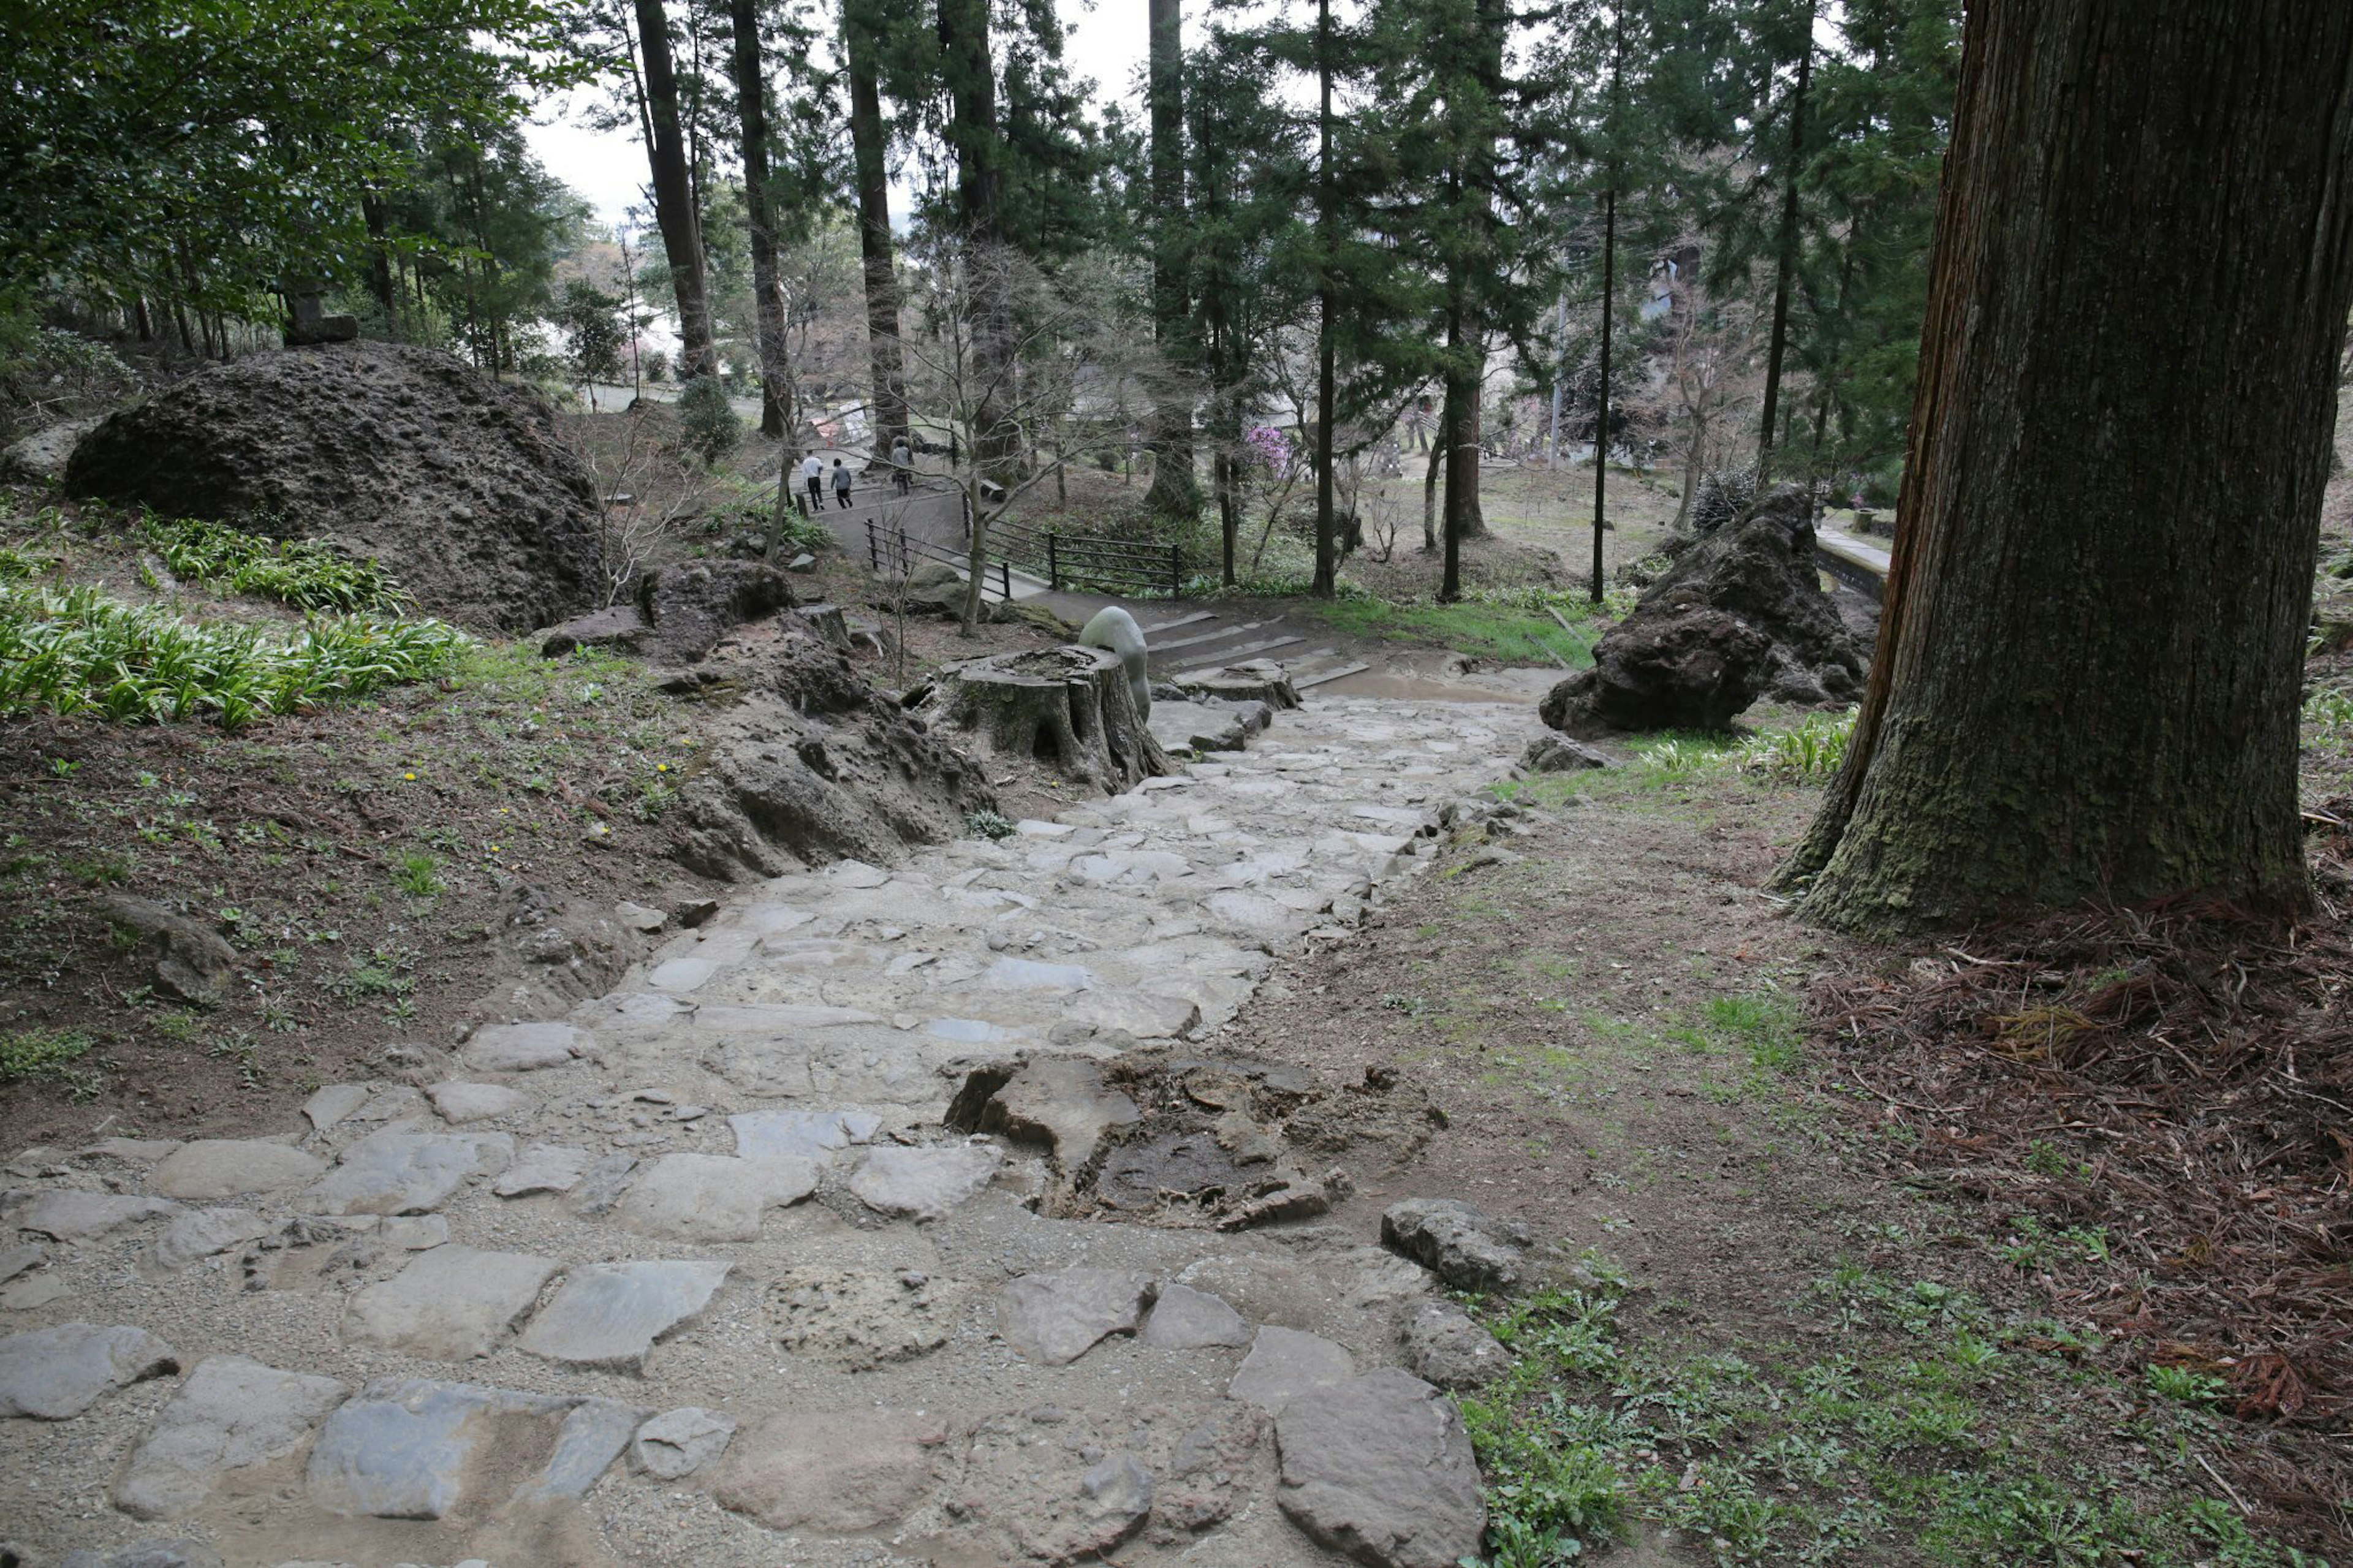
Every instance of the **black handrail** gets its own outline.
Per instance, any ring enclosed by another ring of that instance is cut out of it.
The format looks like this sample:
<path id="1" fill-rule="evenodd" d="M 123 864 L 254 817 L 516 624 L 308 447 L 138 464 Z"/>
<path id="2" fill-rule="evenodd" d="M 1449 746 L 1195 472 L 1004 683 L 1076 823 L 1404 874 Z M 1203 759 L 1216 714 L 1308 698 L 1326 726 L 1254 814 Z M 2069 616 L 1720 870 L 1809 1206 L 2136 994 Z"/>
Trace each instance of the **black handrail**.
<path id="1" fill-rule="evenodd" d="M 965 572 L 970 564 L 966 553 L 908 533 L 903 527 L 884 528 L 877 518 L 865 520 L 870 552 L 870 565 L 879 578 L 903 579 L 911 574 L 915 559 L 935 561 Z M 1013 599 L 1009 562 L 1001 560 L 984 565 L 981 586 L 984 602 L 993 594 L 1000 602 Z"/>

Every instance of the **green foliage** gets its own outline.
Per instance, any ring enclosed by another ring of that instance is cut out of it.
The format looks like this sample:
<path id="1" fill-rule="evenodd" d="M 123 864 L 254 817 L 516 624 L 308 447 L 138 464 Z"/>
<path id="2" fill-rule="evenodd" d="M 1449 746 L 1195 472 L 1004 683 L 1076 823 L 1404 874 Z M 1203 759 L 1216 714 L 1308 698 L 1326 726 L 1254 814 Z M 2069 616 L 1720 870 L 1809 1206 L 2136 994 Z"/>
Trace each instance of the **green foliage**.
<path id="1" fill-rule="evenodd" d="M 2306 697 L 2302 707 L 2302 721 L 2317 728 L 2327 734 L 2353 736 L 2353 688 L 2337 687 L 2318 687 Z"/>
<path id="2" fill-rule="evenodd" d="M 2228 1391 L 2228 1384 L 2220 1376 L 2190 1367 L 2161 1365 L 2152 1365 L 2147 1370 L 2149 1393 L 2156 1397 L 2192 1405 L 2209 1405 L 2219 1401 Z"/>
<path id="3" fill-rule="evenodd" d="M 385 686 L 417 681 L 444 673 L 471 640 L 441 622 L 364 616 L 313 616 L 290 639 L 258 627 L 186 622 L 158 607 L 135 607 L 86 587 L 57 592 L 22 586 L 0 588 L 0 713 L 43 710 L 62 713 L 87 712 L 118 721 L 146 722 L 208 718 L 232 730 L 256 719 L 358 698 Z"/>
<path id="4" fill-rule="evenodd" d="M 1540 590 L 1522 590 L 1511 593 L 1472 595 L 1453 604 L 1399 604 L 1368 595 L 1303 602 L 1296 609 L 1317 616 L 1347 635 L 1432 645 L 1510 664 L 1583 668 L 1591 664 L 1590 643 L 1584 636 L 1563 628 L 1543 607 L 1555 598 Z M 1557 605 L 1574 619 L 1589 616 L 1590 605 L 1568 595 L 1558 595 Z"/>
<path id="5" fill-rule="evenodd" d="M 10 109 L 0 128 L 0 300 L 56 289 L 120 299 L 132 290 L 193 300 L 210 310 L 255 310 L 280 278 L 353 274 L 370 247 L 361 199 L 403 183 L 415 154 L 414 128 L 427 125 L 463 137 L 521 118 L 522 85 L 551 86 L 581 73 L 557 51 L 539 0 L 151 0 L 129 6 L 13 6 L 0 58 Z"/>
<path id="6" fill-rule="evenodd" d="M 628 337 L 619 315 L 622 301 L 600 289 L 584 278 L 569 280 L 551 321 L 566 341 L 568 367 L 575 384 L 618 381 L 623 374 L 622 351 Z"/>
<path id="7" fill-rule="evenodd" d="M 965 830 L 974 837 L 995 840 L 1000 840 L 1014 835 L 1017 826 L 1012 820 L 995 811 L 984 809 L 968 814 L 965 818 Z"/>
<path id="8" fill-rule="evenodd" d="M 429 851 L 410 848 L 403 852 L 395 869 L 395 880 L 403 891 L 416 898 L 432 898 L 445 889 L 439 876 L 440 858 Z"/>
<path id="9" fill-rule="evenodd" d="M 244 532 L 221 523 L 185 519 L 163 519 L 143 509 L 137 529 L 174 575 L 279 600 L 305 610 L 399 612 L 410 599 L 374 559 L 354 561 L 320 543 L 290 540 L 280 541 Z"/>
<path id="10" fill-rule="evenodd" d="M 733 407 L 724 383 L 715 376 L 697 376 L 684 383 L 677 404 L 681 441 L 687 450 L 705 465 L 714 464 L 735 449 L 742 439 L 744 426 Z"/>
<path id="11" fill-rule="evenodd" d="M 1835 774 L 1843 765 L 1858 710 L 1851 708 L 1839 714 L 1810 713 L 1796 728 L 1757 735 L 1744 744 L 1736 761 L 1743 770 L 1781 782 L 1821 782 Z"/>
<path id="12" fill-rule="evenodd" d="M 94 1043 L 90 1036 L 80 1029 L 23 1028 L 0 1035 L 0 1082 L 65 1079 L 72 1076 L 72 1067 L 88 1054 Z"/>
<path id="13" fill-rule="evenodd" d="M 1802 1044 L 1802 1024 L 1797 1006 L 1785 995 L 1769 992 L 1748 995 L 1715 997 L 1706 1004 L 1704 1013 L 1708 1027 L 1741 1044 L 1758 1068 L 1784 1071 L 1799 1064 Z"/>

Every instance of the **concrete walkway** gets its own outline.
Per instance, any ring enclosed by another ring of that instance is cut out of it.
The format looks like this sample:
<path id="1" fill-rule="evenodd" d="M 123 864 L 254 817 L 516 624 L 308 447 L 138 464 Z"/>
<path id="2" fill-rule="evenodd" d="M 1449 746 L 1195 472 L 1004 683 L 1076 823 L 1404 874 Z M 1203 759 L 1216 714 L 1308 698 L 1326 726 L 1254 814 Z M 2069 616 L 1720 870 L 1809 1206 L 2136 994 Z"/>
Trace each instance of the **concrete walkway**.
<path id="1" fill-rule="evenodd" d="M 1216 1040 L 1285 952 L 1348 940 L 1368 907 L 1433 864 L 1441 809 L 1500 775 L 1537 728 L 1525 708 L 1341 700 L 1280 715 L 1255 747 L 1013 831 L 922 850 L 898 868 L 842 863 L 768 881 L 670 941 L 617 990 L 550 1023 L 483 1020 L 459 1047 L 406 1043 L 407 1071 L 318 1089 L 301 1123 L 262 1139 L 15 1151 L 0 1253 L 0 1521 L 37 1561 L 115 1565 L 136 1542 L 182 1542 L 139 1563 L 861 1564 L 1073 1563 L 1436 1568 L 1478 1549 L 1480 1481 L 1453 1401 L 1417 1376 L 1482 1341 L 1419 1265 L 1316 1218 L 1346 1177 L 1387 1167 L 1395 1129 L 1419 1125 L 1411 1085 L 1321 1087 L 1292 1068 L 1219 1057 Z"/>

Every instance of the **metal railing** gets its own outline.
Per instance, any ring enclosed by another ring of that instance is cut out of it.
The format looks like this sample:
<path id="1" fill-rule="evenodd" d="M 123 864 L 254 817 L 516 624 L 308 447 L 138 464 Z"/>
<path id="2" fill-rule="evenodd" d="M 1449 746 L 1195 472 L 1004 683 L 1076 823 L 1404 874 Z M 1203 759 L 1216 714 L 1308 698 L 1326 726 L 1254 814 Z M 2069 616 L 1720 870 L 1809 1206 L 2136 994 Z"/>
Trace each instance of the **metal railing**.
<path id="1" fill-rule="evenodd" d="M 909 533 L 903 527 L 869 517 L 864 524 L 868 539 L 871 568 L 878 577 L 901 581 L 910 575 L 918 561 L 938 562 L 964 573 L 970 563 L 965 552 Z M 1013 597 L 1009 561 L 1002 558 L 984 563 L 981 586 L 984 602 L 993 595 L 998 601 L 1008 601 Z"/>
<path id="2" fill-rule="evenodd" d="M 1182 596 L 1185 580 L 1182 551 L 1177 545 L 1139 544 L 1041 530 L 1000 521 L 992 526 L 991 543 L 1027 570 L 1044 578 L 1054 590 L 1073 587 Z"/>

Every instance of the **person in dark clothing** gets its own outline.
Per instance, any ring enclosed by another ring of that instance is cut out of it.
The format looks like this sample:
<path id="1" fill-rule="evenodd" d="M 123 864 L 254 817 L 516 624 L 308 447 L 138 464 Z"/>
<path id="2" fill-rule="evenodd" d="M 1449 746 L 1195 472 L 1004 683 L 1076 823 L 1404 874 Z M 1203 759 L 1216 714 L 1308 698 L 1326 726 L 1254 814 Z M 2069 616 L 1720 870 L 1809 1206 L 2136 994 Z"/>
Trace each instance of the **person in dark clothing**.
<path id="1" fill-rule="evenodd" d="M 844 510 L 851 508 L 852 475 L 841 458 L 838 458 L 834 461 L 831 482 L 835 498 L 839 507 Z"/>

